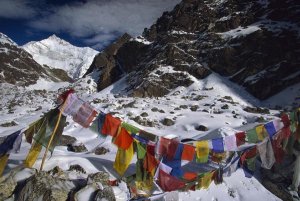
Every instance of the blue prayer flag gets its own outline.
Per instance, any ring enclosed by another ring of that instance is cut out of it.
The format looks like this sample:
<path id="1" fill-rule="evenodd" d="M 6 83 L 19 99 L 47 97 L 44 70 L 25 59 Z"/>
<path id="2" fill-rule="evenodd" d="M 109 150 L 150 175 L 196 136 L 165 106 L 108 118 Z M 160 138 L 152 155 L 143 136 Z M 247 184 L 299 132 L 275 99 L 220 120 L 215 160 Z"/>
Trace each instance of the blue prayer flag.
<path id="1" fill-rule="evenodd" d="M 223 138 L 215 138 L 217 139 L 212 139 L 212 144 L 214 153 L 215 152 L 220 153 L 224 152 L 224 149 Z"/>
<path id="2" fill-rule="evenodd" d="M 268 123 L 264 125 L 264 126 L 268 133 L 271 139 L 276 133 L 276 130 L 274 126 L 273 122 L 268 122 Z"/>
<path id="3" fill-rule="evenodd" d="M 5 154 L 12 149 L 13 149 L 13 147 L 14 143 L 21 132 L 21 130 L 17 131 L 12 134 L 7 136 L 3 142 L 4 143 L 0 144 L 0 155 L 4 155 Z"/>

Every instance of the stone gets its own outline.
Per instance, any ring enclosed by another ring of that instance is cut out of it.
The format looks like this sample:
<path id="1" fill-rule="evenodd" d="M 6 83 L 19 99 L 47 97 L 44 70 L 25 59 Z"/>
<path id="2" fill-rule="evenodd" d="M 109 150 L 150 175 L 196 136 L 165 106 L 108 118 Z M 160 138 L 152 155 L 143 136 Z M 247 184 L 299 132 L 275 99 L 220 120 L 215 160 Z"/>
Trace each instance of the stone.
<path id="1" fill-rule="evenodd" d="M 79 172 L 85 174 L 86 174 L 86 173 L 85 169 L 81 166 L 77 164 L 73 164 L 75 165 L 70 165 L 68 172 L 69 171 L 74 171 Z"/>
<path id="2" fill-rule="evenodd" d="M 247 106 L 247 107 L 243 109 L 245 111 L 250 113 L 261 114 L 270 114 L 270 113 L 269 109 L 265 108 L 255 107 L 251 107 Z"/>
<path id="3" fill-rule="evenodd" d="M 195 129 L 199 131 L 208 131 L 209 130 L 206 126 L 202 125 L 200 125 L 195 128 Z"/>
<path id="4" fill-rule="evenodd" d="M 98 155 L 103 155 L 109 152 L 110 152 L 110 150 L 104 147 L 97 147 L 94 151 L 95 154 Z"/>
<path id="5" fill-rule="evenodd" d="M 223 110 L 228 109 L 229 109 L 229 105 L 228 104 L 224 104 L 226 105 L 221 106 L 221 109 L 225 109 Z"/>
<path id="6" fill-rule="evenodd" d="M 71 145 L 77 141 L 77 139 L 75 137 L 67 135 L 63 135 L 60 137 L 60 141 L 59 139 L 57 146 L 66 146 Z"/>
<path id="7" fill-rule="evenodd" d="M 78 144 L 74 144 L 68 145 L 68 146 L 67 150 L 73 152 L 86 152 L 88 151 L 84 144 L 82 143 Z"/>
<path id="8" fill-rule="evenodd" d="M 148 113 L 144 112 L 139 116 L 143 117 L 147 117 L 148 115 Z"/>
<path id="9" fill-rule="evenodd" d="M 194 105 L 190 107 L 190 110 L 193 111 L 197 111 L 199 107 L 198 105 Z"/>
<path id="10" fill-rule="evenodd" d="M 0 126 L 5 127 L 10 127 L 18 125 L 15 121 L 10 121 L 12 122 L 7 122 L 0 125 Z"/>
<path id="11" fill-rule="evenodd" d="M 102 171 L 92 174 L 88 175 L 88 179 L 87 179 L 89 184 L 92 183 L 96 183 L 98 182 L 102 184 L 103 185 L 108 185 L 109 183 L 109 179 L 110 177 L 108 173 L 104 172 L 100 172 Z"/>
<path id="12" fill-rule="evenodd" d="M 174 122 L 173 120 L 168 118 L 164 118 L 162 122 L 163 125 L 167 126 L 171 126 L 175 124 L 175 120 Z"/>
<path id="13" fill-rule="evenodd" d="M 153 112 L 158 112 L 159 109 L 156 107 L 155 107 L 150 110 Z"/>
<path id="14" fill-rule="evenodd" d="M 96 197 L 95 195 L 94 201 L 104 201 L 102 200 L 111 201 L 116 201 L 115 195 L 112 188 L 113 187 L 107 186 L 102 190 L 98 190 L 96 193 Z"/>

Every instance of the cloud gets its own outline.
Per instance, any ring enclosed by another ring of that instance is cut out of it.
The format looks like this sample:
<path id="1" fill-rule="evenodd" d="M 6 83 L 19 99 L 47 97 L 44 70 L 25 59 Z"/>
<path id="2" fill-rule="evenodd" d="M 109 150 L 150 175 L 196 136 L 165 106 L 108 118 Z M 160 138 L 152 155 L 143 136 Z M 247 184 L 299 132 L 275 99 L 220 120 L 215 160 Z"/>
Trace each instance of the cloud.
<path id="1" fill-rule="evenodd" d="M 180 0 L 109 0 L 93 0 L 91 1 L 74 3 L 50 8 L 43 16 L 38 19 L 32 21 L 28 24 L 34 28 L 40 30 L 58 33 L 67 33 L 74 37 L 83 38 L 88 38 L 83 41 L 87 44 L 94 44 L 98 42 L 97 40 L 109 40 L 126 32 L 134 36 L 140 35 L 143 31 L 145 27 L 148 27 L 154 23 L 159 16 L 161 16 L 164 11 L 172 9 Z"/>
<path id="2" fill-rule="evenodd" d="M 1 0 L 0 3 L 0 17 L 12 19 L 28 19 L 34 17 L 37 13 L 36 9 L 34 7 L 30 1 L 22 0 Z"/>

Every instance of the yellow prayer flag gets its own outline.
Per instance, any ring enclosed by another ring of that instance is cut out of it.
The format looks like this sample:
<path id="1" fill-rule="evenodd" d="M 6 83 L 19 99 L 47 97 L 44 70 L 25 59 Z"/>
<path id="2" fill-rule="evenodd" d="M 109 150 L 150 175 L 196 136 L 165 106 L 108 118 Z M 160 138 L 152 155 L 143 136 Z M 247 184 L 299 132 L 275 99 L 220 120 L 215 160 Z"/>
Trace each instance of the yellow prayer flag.
<path id="1" fill-rule="evenodd" d="M 203 163 L 207 162 L 209 153 L 209 142 L 207 141 L 200 141 L 196 142 L 196 148 L 197 162 L 199 162 Z"/>
<path id="2" fill-rule="evenodd" d="M 134 154 L 133 143 L 131 143 L 130 147 L 126 150 L 119 148 L 116 155 L 115 161 L 113 166 L 117 172 L 121 175 L 123 175 L 128 167 L 132 159 Z"/>
<path id="3" fill-rule="evenodd" d="M 255 128 L 256 130 L 257 135 L 259 140 L 261 141 L 265 140 L 263 139 L 268 136 L 267 132 L 264 126 L 265 125 L 260 125 Z"/>
<path id="4" fill-rule="evenodd" d="M 207 174 L 206 172 L 202 178 L 201 177 L 198 185 L 198 188 L 202 188 L 207 189 L 211 183 L 212 181 L 212 177 L 214 172 L 208 172 Z"/>
<path id="5" fill-rule="evenodd" d="M 37 159 L 41 151 L 42 147 L 42 145 L 38 143 L 35 143 L 31 148 L 24 162 L 25 167 L 31 168 L 33 166 Z"/>
<path id="6" fill-rule="evenodd" d="M 8 160 L 9 156 L 9 154 L 6 154 L 0 157 L 0 176 L 1 176 L 4 170 Z"/>

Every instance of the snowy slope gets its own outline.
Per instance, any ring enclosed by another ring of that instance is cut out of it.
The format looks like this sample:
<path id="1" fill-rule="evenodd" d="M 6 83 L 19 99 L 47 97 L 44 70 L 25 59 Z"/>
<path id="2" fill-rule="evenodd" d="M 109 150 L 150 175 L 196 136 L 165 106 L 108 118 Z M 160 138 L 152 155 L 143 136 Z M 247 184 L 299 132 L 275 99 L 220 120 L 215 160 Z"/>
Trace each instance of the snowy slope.
<path id="1" fill-rule="evenodd" d="M 9 38 L 9 37 L 2 33 L 0 33 L 0 43 L 4 44 L 8 44 L 12 45 L 17 46 L 17 44 Z"/>
<path id="2" fill-rule="evenodd" d="M 98 93 L 87 93 L 88 89 L 96 88 L 95 83 L 89 82 L 89 76 L 73 84 L 79 97 L 89 102 L 99 111 L 112 112 L 123 120 L 142 129 L 160 136 L 171 134 L 177 135 L 181 138 L 209 138 L 232 133 L 232 129 L 244 130 L 240 127 L 255 124 L 255 118 L 262 116 L 266 119 L 272 119 L 280 112 L 272 109 L 269 114 L 254 114 L 245 112 L 243 108 L 247 106 L 258 106 L 262 103 L 243 90 L 243 88 L 216 74 L 212 74 L 203 80 L 195 80 L 194 84 L 189 87 L 179 87 L 164 97 L 156 98 L 139 98 L 129 97 L 121 91 L 126 88 L 124 79 Z M 58 165 L 63 169 L 68 169 L 70 165 L 77 164 L 81 165 L 89 174 L 102 170 L 108 171 L 113 179 L 119 177 L 112 167 L 117 149 L 111 142 L 111 138 L 104 139 L 98 138 L 96 134 L 88 129 L 83 128 L 68 117 L 69 125 L 64 129 L 64 134 L 73 136 L 87 147 L 88 152 L 78 153 L 69 152 L 66 147 L 58 146 L 51 157 L 46 161 L 45 170 L 49 170 Z M 6 85 L 5 99 L 0 111 L 1 119 L 0 124 L 14 120 L 18 125 L 10 127 L 0 127 L 0 136 L 7 135 L 21 128 L 25 128 L 32 122 L 38 119 L 41 114 L 54 106 L 53 101 L 57 96 L 56 89 L 67 86 L 60 83 L 52 84 L 51 90 L 35 99 L 26 98 L 26 94 L 35 94 L 43 82 L 22 90 L 23 96 L 11 95 L 12 90 Z M 210 189 L 178 193 L 178 200 L 222 200 L 226 201 L 233 200 L 280 200 L 261 185 L 258 178 L 254 177 L 250 179 L 245 177 L 243 171 L 240 169 L 230 177 L 225 178 L 223 183 L 219 185 L 211 184 Z M 7 172 L 21 162 L 27 155 L 30 145 L 24 140 L 20 152 L 16 154 L 11 154 L 6 171 Z M 110 152 L 104 155 L 96 155 L 91 151 L 98 145 L 108 148 Z M 141 125 L 134 119 L 143 113 L 149 114 L 141 119 L 153 122 L 153 126 Z M 174 120 L 175 124 L 171 126 L 165 126 L 161 122 L 166 117 Z M 209 131 L 199 131 L 195 129 L 200 125 L 206 125 Z M 126 175 L 134 172 L 135 158 Z M 34 167 L 40 168 L 42 153 Z M 23 100 L 11 107 L 11 100 Z M 197 105 L 198 109 L 192 112 L 191 107 Z M 35 110 L 39 105 L 44 105 L 40 110 Z M 228 109 L 221 109 L 226 104 L 228 105 Z M 154 111 L 155 106 L 159 111 Z M 299 85 L 294 87 L 299 89 Z M 127 200 L 121 198 L 117 200 Z M 231 97 L 232 101 L 227 98 Z"/>
<path id="3" fill-rule="evenodd" d="M 54 35 L 53 35 L 48 38 L 41 41 L 36 41 L 30 42 L 24 45 L 23 48 L 32 55 L 34 60 L 41 65 L 46 65 L 52 68 L 59 68 L 65 70 L 68 74 L 72 78 L 76 79 L 83 76 L 86 71 L 89 67 L 98 51 L 92 49 L 88 47 L 77 47 L 61 39 Z"/>

